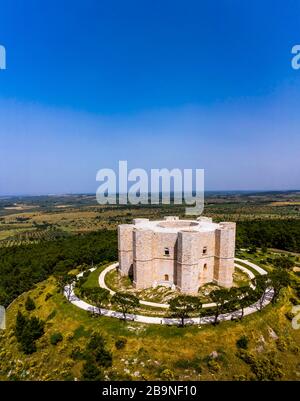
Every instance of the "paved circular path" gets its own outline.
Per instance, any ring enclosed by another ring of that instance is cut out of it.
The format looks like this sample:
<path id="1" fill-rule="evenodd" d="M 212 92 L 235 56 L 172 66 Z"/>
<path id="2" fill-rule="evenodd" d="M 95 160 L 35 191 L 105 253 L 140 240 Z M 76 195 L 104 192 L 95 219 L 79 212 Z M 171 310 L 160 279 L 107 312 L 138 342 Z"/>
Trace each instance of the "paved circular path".
<path id="1" fill-rule="evenodd" d="M 123 313 L 103 308 L 100 309 L 78 298 L 74 293 L 75 283 L 71 284 L 66 286 L 64 290 L 64 294 L 69 301 L 74 305 L 84 310 L 101 315 L 120 319 L 124 319 Z M 126 320 L 150 324 L 156 324 L 177 325 L 181 323 L 181 320 L 176 318 L 155 317 L 133 314 L 126 314 Z M 238 263 L 241 262 L 262 275 L 267 274 L 265 270 L 253 263 L 246 260 L 236 258 L 235 266 L 247 274 L 250 279 L 255 276 L 252 271 Z M 118 263 L 114 263 L 109 266 L 100 273 L 99 278 L 100 287 L 106 288 L 112 296 L 115 292 L 108 288 L 105 283 L 105 275 L 110 271 L 117 268 Z M 206 316 L 199 318 L 189 318 L 185 319 L 185 324 L 208 324 L 214 322 L 214 316 Z M 219 316 L 218 321 L 222 321 L 231 320 L 238 317 L 242 314 L 242 310 L 237 310 L 233 312 L 222 314 Z M 257 302 L 244 309 L 244 316 L 250 315 L 259 309 L 260 301 L 259 299 Z M 162 304 L 140 300 L 140 304 L 154 307 L 169 308 L 169 304 Z M 263 308 L 271 302 L 274 290 L 270 287 L 263 301 Z M 204 308 L 215 306 L 215 303 L 202 304 Z M 81 277 L 83 272 L 77 275 L 77 277 Z M 96 268 L 91 268 L 91 272 L 96 270 Z"/>

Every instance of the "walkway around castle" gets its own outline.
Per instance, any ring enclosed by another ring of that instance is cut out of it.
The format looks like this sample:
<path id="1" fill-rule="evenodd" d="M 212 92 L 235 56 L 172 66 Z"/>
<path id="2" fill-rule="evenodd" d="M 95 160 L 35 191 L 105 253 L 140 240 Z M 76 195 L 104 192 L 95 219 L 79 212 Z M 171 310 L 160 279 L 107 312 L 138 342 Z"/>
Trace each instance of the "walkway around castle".
<path id="1" fill-rule="evenodd" d="M 64 294 L 66 297 L 74 306 L 92 313 L 114 318 L 124 319 L 123 313 L 109 309 L 100 309 L 78 298 L 74 293 L 75 283 L 73 283 L 65 287 Z M 134 314 L 126 314 L 126 320 L 140 323 L 153 324 L 178 325 L 182 322 L 178 318 L 156 317 Z M 265 270 L 250 261 L 236 258 L 236 267 L 246 273 L 250 279 L 254 277 L 253 272 L 245 267 L 241 265 L 237 262 L 241 262 L 262 275 L 267 274 Z M 204 317 L 191 318 L 185 319 L 185 324 L 195 324 L 200 325 L 214 323 L 214 316 L 202 316 Z M 100 273 L 99 278 L 99 286 L 109 290 L 112 296 L 115 292 L 108 288 L 105 283 L 105 275 L 110 271 L 118 267 L 118 263 L 114 263 L 109 266 Z M 236 310 L 236 311 L 219 315 L 218 322 L 231 320 L 237 318 L 242 314 L 242 310 Z M 244 317 L 258 311 L 260 307 L 260 299 L 257 302 L 244 309 Z M 140 300 L 140 304 L 154 307 L 169 308 L 169 304 L 162 304 Z M 263 301 L 263 307 L 267 306 L 271 301 L 274 293 L 273 288 L 269 288 L 268 292 Z M 203 308 L 208 308 L 216 305 L 213 303 L 203 304 Z M 81 273 L 76 276 L 80 277 L 84 274 Z M 89 270 L 92 271 L 96 270 L 96 267 Z"/>

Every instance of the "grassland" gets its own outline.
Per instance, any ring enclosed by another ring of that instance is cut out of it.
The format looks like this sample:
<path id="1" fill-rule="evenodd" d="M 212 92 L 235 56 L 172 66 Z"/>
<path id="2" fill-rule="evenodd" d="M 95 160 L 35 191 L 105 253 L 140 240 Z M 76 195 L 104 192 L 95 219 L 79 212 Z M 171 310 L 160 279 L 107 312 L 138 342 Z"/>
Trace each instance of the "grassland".
<path id="1" fill-rule="evenodd" d="M 189 327 L 183 328 L 125 323 L 116 319 L 101 317 L 94 317 L 70 304 L 57 292 L 54 279 L 50 277 L 27 294 L 22 294 L 7 310 L 7 330 L 0 336 L 0 378 L 15 380 L 72 380 L 80 377 L 82 362 L 72 358 L 72 353 L 84 348 L 93 331 L 103 334 L 113 355 L 113 366 L 106 371 L 107 379 L 126 380 L 158 380 L 164 378 L 166 370 L 170 370 L 174 379 L 203 380 L 234 380 L 257 379 L 250 366 L 239 357 L 236 342 L 242 335 L 249 339 L 249 350 L 257 361 L 262 361 L 266 358 L 273 359 L 279 363 L 281 380 L 299 380 L 300 374 L 299 352 L 300 330 L 294 330 L 286 315 L 291 309 L 290 298 L 292 290 L 286 290 L 277 306 L 269 306 L 262 312 L 247 317 L 241 322 L 225 322 L 217 326 Z M 38 348 L 36 353 L 26 356 L 20 352 L 13 333 L 17 310 L 24 310 L 24 302 L 28 294 L 34 299 L 37 307 L 31 314 L 46 320 L 45 335 L 37 342 Z M 63 341 L 55 346 L 50 344 L 50 335 L 60 331 L 63 335 Z M 115 341 L 124 337 L 127 341 L 125 348 L 121 350 L 116 350 Z M 210 363 L 213 359 L 216 363 Z"/>

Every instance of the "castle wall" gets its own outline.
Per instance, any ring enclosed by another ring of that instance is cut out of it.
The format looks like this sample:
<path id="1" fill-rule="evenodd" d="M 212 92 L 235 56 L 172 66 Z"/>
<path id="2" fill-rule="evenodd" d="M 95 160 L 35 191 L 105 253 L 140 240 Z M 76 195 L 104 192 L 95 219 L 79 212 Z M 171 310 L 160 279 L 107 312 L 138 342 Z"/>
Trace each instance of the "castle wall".
<path id="1" fill-rule="evenodd" d="M 133 281 L 136 288 L 141 289 L 148 288 L 152 286 L 153 282 L 153 270 L 152 266 L 153 252 L 153 231 L 148 229 L 136 228 L 133 231 Z"/>
<path id="2" fill-rule="evenodd" d="M 234 265 L 235 245 L 236 227 L 236 223 L 223 222 L 225 223 L 220 223 L 220 228 L 216 230 L 216 246 L 215 261 L 214 276 L 214 280 L 218 285 L 223 286 L 228 288 L 232 286 L 233 279 Z"/>
<path id="3" fill-rule="evenodd" d="M 183 292 L 190 294 L 195 294 L 198 292 L 199 282 L 199 232 L 187 231 L 182 230 L 178 234 L 178 255 L 177 260 L 178 272 L 177 287 Z"/>
<path id="4" fill-rule="evenodd" d="M 133 264 L 133 237 L 132 239 L 133 233 L 133 225 L 128 224 L 118 225 L 118 247 L 119 269 L 121 276 L 126 276 L 132 274 Z"/>
<path id="5" fill-rule="evenodd" d="M 199 233 L 198 252 L 198 270 L 199 274 L 198 287 L 202 286 L 204 284 L 213 281 L 214 267 L 215 245 L 215 234 L 213 231 L 207 232 Z"/>
<path id="6" fill-rule="evenodd" d="M 157 285 L 168 282 L 172 284 L 177 282 L 177 233 L 162 233 L 158 232 L 154 233 L 153 244 L 153 280 Z M 169 253 L 167 256 L 165 253 L 166 249 Z"/>

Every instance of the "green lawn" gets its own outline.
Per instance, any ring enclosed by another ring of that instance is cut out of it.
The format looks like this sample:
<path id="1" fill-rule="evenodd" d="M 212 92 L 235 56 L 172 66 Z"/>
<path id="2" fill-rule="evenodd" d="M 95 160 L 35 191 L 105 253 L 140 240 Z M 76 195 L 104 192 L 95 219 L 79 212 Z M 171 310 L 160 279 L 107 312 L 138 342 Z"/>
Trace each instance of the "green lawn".
<path id="1" fill-rule="evenodd" d="M 98 267 L 92 273 L 91 271 L 85 283 L 84 282 L 83 288 L 92 288 L 99 287 L 99 281 L 98 283 L 100 273 L 109 265 L 112 263 L 107 263 L 102 265 L 101 265 Z"/>

